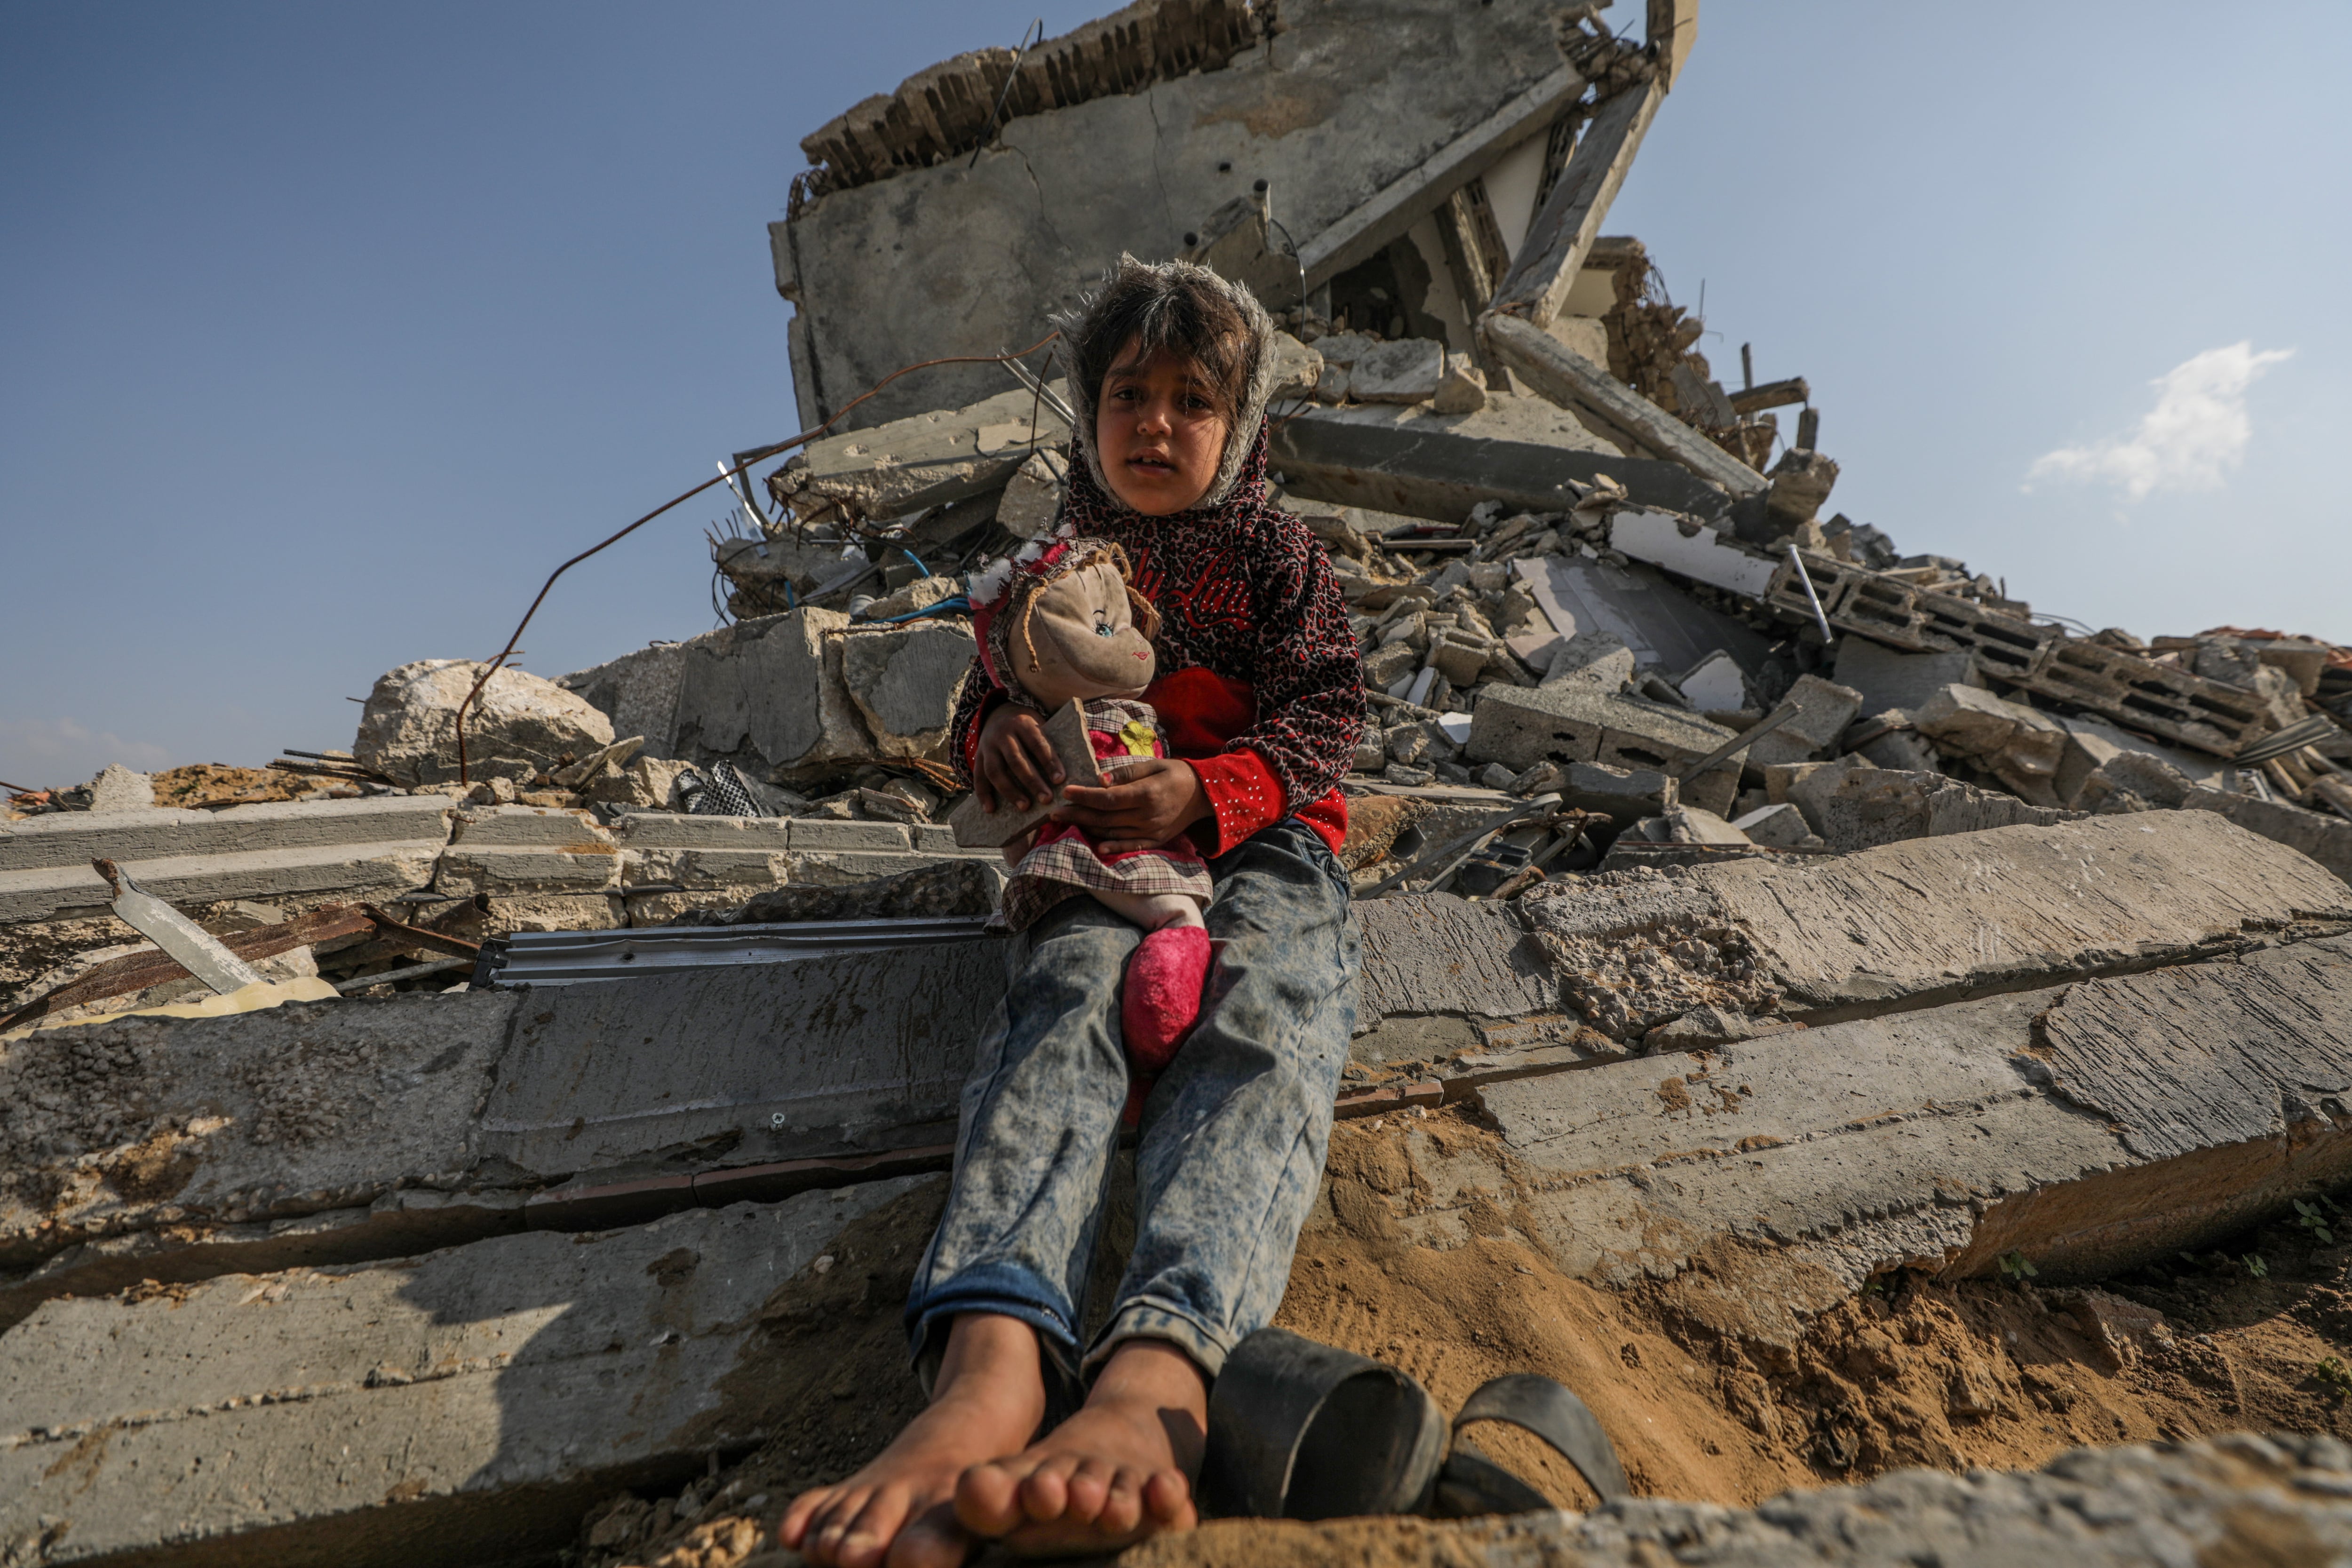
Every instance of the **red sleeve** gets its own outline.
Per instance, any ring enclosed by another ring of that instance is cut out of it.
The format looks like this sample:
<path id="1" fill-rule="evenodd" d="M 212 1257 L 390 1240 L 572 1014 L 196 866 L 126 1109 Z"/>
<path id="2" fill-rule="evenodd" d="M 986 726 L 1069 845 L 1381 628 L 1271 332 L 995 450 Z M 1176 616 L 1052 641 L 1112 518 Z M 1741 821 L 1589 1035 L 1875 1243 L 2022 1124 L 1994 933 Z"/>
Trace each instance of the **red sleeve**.
<path id="1" fill-rule="evenodd" d="M 1285 788 L 1265 759 L 1255 750 L 1241 748 L 1190 762 L 1213 808 L 1213 841 L 1202 845 L 1205 856 L 1221 856 L 1255 833 L 1283 818 L 1287 813 Z M 1209 838 L 1211 823 L 1202 823 L 1195 832 L 1198 838 Z"/>

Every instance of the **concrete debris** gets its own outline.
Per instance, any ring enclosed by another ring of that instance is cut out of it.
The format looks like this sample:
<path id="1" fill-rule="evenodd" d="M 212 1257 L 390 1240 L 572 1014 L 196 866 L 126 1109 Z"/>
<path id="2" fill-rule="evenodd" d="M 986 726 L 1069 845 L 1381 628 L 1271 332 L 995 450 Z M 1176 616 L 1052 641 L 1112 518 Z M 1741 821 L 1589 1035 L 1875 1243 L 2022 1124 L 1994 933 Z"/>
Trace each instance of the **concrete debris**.
<path id="1" fill-rule="evenodd" d="M 574 693 L 518 669 L 503 668 L 491 674 L 465 716 L 465 745 L 469 776 L 528 782 L 608 745 L 616 739 L 608 717 Z M 457 710 L 484 672 L 482 664 L 467 660 L 426 659 L 402 666 L 378 678 L 363 708 L 352 753 L 360 766 L 410 786 L 447 783 L 459 779 Z"/>
<path id="2" fill-rule="evenodd" d="M 1704 1562 L 1720 1568 L 1874 1568 L 1892 1563 L 2011 1564 L 2063 1561 L 2078 1568 L 2140 1568 L 2147 1563 L 2331 1562 L 2352 1547 L 2352 1449 L 2336 1436 L 2233 1434 L 2213 1439 L 2070 1449 L 2038 1471 L 1905 1469 L 1864 1483 L 1794 1489 L 1748 1509 L 1643 1498 L 1605 1504 L 1588 1512 L 1546 1511 L 1457 1521 L 1352 1519 L 1314 1523 L 1217 1521 L 1194 1532 L 1161 1537 L 1125 1559 L 1139 1568 L 1198 1568 L 1245 1560 L 1321 1565 L 1374 1562 L 1395 1568 L 1508 1568 L 1529 1563 L 1574 1563 L 1581 1568 L 1648 1568 L 1672 1562 Z"/>

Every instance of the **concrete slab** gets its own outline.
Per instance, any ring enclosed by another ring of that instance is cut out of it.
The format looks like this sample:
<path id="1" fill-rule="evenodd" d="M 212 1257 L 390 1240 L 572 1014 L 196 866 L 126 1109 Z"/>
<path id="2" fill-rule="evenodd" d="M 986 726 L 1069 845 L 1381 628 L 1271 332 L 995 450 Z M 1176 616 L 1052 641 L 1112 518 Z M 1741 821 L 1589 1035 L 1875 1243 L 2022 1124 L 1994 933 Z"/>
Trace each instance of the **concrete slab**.
<path id="1" fill-rule="evenodd" d="M 1765 638 L 1746 624 L 1700 603 L 1646 565 L 1620 566 L 1580 555 L 1556 555 L 1515 561 L 1511 566 L 1545 616 L 1564 638 L 1601 631 L 1622 641 L 1643 668 L 1678 675 L 1717 650 L 1730 654 L 1744 668 L 1758 668 L 1769 649 Z"/>
<path id="2" fill-rule="evenodd" d="M 523 847 L 569 848 L 587 844 L 608 849 L 614 838 L 585 811 L 511 805 L 500 806 L 467 807 L 452 814 L 451 843 L 471 848 Z"/>
<path id="3" fill-rule="evenodd" d="M 611 719 L 616 737 L 641 736 L 646 740 L 642 754 L 656 759 L 672 758 L 679 690 L 688 643 L 661 642 L 590 668 L 557 678 L 556 684 L 579 695 Z M 698 643 L 723 634 L 714 632 L 691 640 Z"/>
<path id="4" fill-rule="evenodd" d="M 49 814 L 0 826 L 0 873 L 41 868 L 82 867 L 100 856 L 130 864 L 166 858 L 448 837 L 446 796 L 387 795 L 349 800 L 269 803 L 217 811 L 173 810 Z"/>
<path id="5" fill-rule="evenodd" d="M 842 613 L 811 607 L 791 614 L 739 622 L 723 635 L 688 646 L 681 680 L 674 754 L 700 763 L 728 759 L 764 778 L 772 767 L 813 765 L 870 753 L 872 746 L 841 679 L 837 634 L 849 624 Z"/>
<path id="6" fill-rule="evenodd" d="M 272 902 L 320 894 L 381 899 L 426 886 L 444 841 L 437 834 L 430 839 L 354 843 L 210 854 L 174 855 L 123 863 L 144 889 L 171 903 L 183 906 L 246 899 Z M 107 885 L 86 862 L 79 866 L 44 867 L 0 873 L 0 924 L 103 913 L 110 904 Z"/>
<path id="7" fill-rule="evenodd" d="M 1954 1277 L 1991 1273 L 1999 1258 L 2021 1250 L 2052 1280 L 2101 1278 L 2179 1248 L 2195 1248 L 2279 1213 L 2293 1197 L 2352 1172 L 2352 938 L 2331 938 L 2224 960 L 2030 992 L 1486 1088 L 1478 1093 L 1528 1183 L 1542 1236 L 1570 1272 L 1619 1284 L 1677 1274 L 1699 1256 L 1748 1243 L 1772 1249 L 1743 1306 L 1746 1331 L 1771 1340 L 1800 1317 L 1898 1266 Z M 1441 1235 L 1457 1217 L 1418 1222 Z M 1444 1184 L 1467 1193 L 1457 1170 Z"/>
<path id="8" fill-rule="evenodd" d="M 1904 652 L 1857 635 L 1840 639 L 1833 674 L 1838 684 L 1859 690 L 1863 696 L 1862 715 L 1869 716 L 1893 709 L 1913 711 L 1948 685 L 1983 686 L 1984 679 L 1969 651 Z"/>
<path id="9" fill-rule="evenodd" d="M 1305 499 L 1459 523 L 1482 501 L 1494 500 L 1513 511 L 1565 512 L 1602 473 L 1624 485 L 1633 503 L 1705 517 L 1721 516 L 1728 510 L 1727 498 L 1675 463 L 1626 456 L 1559 411 L 1562 427 L 1528 433 L 1482 433 L 1479 422 L 1500 421 L 1504 405 L 1491 394 L 1488 407 L 1474 415 L 1446 416 L 1418 407 L 1401 416 L 1390 408 L 1348 409 L 1311 408 L 1284 422 L 1270 437 L 1272 459 L 1292 492 Z"/>
<path id="10" fill-rule="evenodd" d="M 923 412 L 813 442 L 782 468 L 782 482 L 801 514 L 811 518 L 888 519 L 974 496 L 1004 484 L 1038 447 L 1063 447 L 1070 437 L 1067 427 L 1030 392 L 1017 387 L 972 403 L 970 406 Z M 1052 388 L 1066 401 L 1067 383 L 1055 382 Z"/>
<path id="11" fill-rule="evenodd" d="M 567 1543 L 586 1507 L 620 1487 L 683 1480 L 713 1451 L 754 1447 L 782 1415 L 756 1364 L 769 1340 L 760 1308 L 852 1224 L 909 1194 L 919 1181 L 899 1179 L 758 1205 L 681 1214 L 639 1227 L 582 1236 L 524 1233 L 391 1264 L 228 1276 L 188 1288 L 49 1302 L 0 1340 L 0 1539 L 34 1545 L 41 1563 L 146 1561 L 483 1565 L 532 1557 Z"/>
<path id="12" fill-rule="evenodd" d="M 2184 799 L 2183 809 L 2219 815 L 2265 837 L 2300 851 L 2347 881 L 2352 881 L 2352 821 L 2284 803 L 2262 801 L 2248 795 L 2200 787 L 2191 790 Z"/>
<path id="13" fill-rule="evenodd" d="M 980 1031 L 1005 989 L 1018 942 L 985 940 L 839 956 L 822 963 L 755 964 L 551 987 L 531 993 L 481 1121 L 482 1151 L 534 1183 L 680 1158 L 690 1165 L 809 1157 L 944 1141 Z"/>
<path id="14" fill-rule="evenodd" d="M 513 992 L 292 1004 L 264 1013 L 210 1019 L 126 1018 L 36 1033 L 0 1047 L 0 1267 L 24 1268 L 86 1240 L 170 1226 L 239 1225 L 367 1205 L 400 1187 L 464 1187 L 478 1160 L 474 1121 L 520 1004 Z"/>
<path id="15" fill-rule="evenodd" d="M 599 845 L 583 837 L 572 847 L 500 846 L 483 847 L 458 845 L 442 852 L 435 865 L 434 888 L 444 896 L 495 895 L 510 896 L 543 893 L 591 893 L 618 886 L 622 854 L 609 840 Z"/>
<path id="16" fill-rule="evenodd" d="M 697 816 L 678 813 L 641 812 L 625 814 L 615 822 L 612 829 L 614 840 L 627 849 L 697 848 L 782 852 L 790 847 L 791 820 L 787 817 Z"/>

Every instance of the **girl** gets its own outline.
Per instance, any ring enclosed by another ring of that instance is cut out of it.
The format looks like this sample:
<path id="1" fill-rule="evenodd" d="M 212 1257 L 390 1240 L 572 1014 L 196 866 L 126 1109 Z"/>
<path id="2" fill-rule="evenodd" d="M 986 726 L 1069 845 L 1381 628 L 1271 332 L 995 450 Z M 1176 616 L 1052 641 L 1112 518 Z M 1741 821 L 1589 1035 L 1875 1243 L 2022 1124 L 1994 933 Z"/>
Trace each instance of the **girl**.
<path id="1" fill-rule="evenodd" d="M 1145 264 L 1124 257 L 1064 331 L 1072 353 L 1078 452 L 1061 521 L 1124 549 L 1138 589 L 1160 614 L 1159 674 L 1144 696 L 1162 719 L 1171 756 L 1142 760 L 1110 788 L 1071 788 L 1055 817 L 1082 826 L 1106 852 L 1149 847 L 1186 833 L 1207 859 L 1213 892 L 1203 918 L 1215 948 L 1198 1024 L 1144 1104 L 1137 1159 L 1137 1243 L 1103 1330 L 1082 1346 L 1083 1296 L 1129 1085 L 1119 1034 L 1119 975 L 1143 933 L 1092 899 L 1066 900 L 1025 931 L 1026 959 L 982 1037 L 966 1089 L 948 1206 L 912 1283 L 906 1322 L 931 1403 L 879 1457 L 850 1479 L 797 1498 L 782 1521 L 782 1541 L 820 1564 L 915 1568 L 961 1563 L 975 1538 L 1002 1538 L 1016 1552 L 1109 1551 L 1159 1529 L 1190 1527 L 1209 1386 L 1232 1345 L 1270 1320 L 1283 1295 L 1297 1232 L 1318 1186 L 1337 1086 L 1353 1027 L 1358 946 L 1337 851 L 1347 820 L 1336 784 L 1348 768 L 1365 712 L 1356 644 L 1325 556 L 1302 522 L 1267 503 L 1265 408 L 1274 374 L 1273 323 L 1247 290 L 1189 263 Z M 1064 781 L 1033 710 L 1010 703 L 976 667 L 956 712 L 955 746 L 983 806 L 1024 809 Z"/>

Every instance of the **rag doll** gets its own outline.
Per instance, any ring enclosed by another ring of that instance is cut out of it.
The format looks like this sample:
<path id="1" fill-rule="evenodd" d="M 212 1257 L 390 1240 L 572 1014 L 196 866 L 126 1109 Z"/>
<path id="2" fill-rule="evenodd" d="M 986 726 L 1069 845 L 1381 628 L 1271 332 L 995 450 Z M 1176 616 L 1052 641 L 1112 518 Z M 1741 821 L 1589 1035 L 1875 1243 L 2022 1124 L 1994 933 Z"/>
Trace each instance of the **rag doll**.
<path id="1" fill-rule="evenodd" d="M 1119 545 L 1093 538 L 1048 541 L 975 580 L 971 595 L 982 663 L 1010 699 L 1050 716 L 1076 700 L 1084 710 L 1089 746 L 1109 784 L 1133 759 L 1165 756 L 1164 738 L 1155 710 L 1139 698 L 1155 676 L 1156 609 L 1129 585 L 1129 563 Z M 1213 891 L 1204 860 L 1184 836 L 1150 848 L 1106 854 L 1081 827 L 1046 819 L 1027 840 L 1005 847 L 1012 874 L 992 924 L 1022 931 L 1067 897 L 1088 894 L 1148 933 L 1129 963 L 1122 987 L 1121 1026 L 1136 1085 L 1128 1110 L 1131 1120 L 1151 1081 L 1171 1060 L 1198 1017 L 1212 949 L 1202 914 Z"/>

